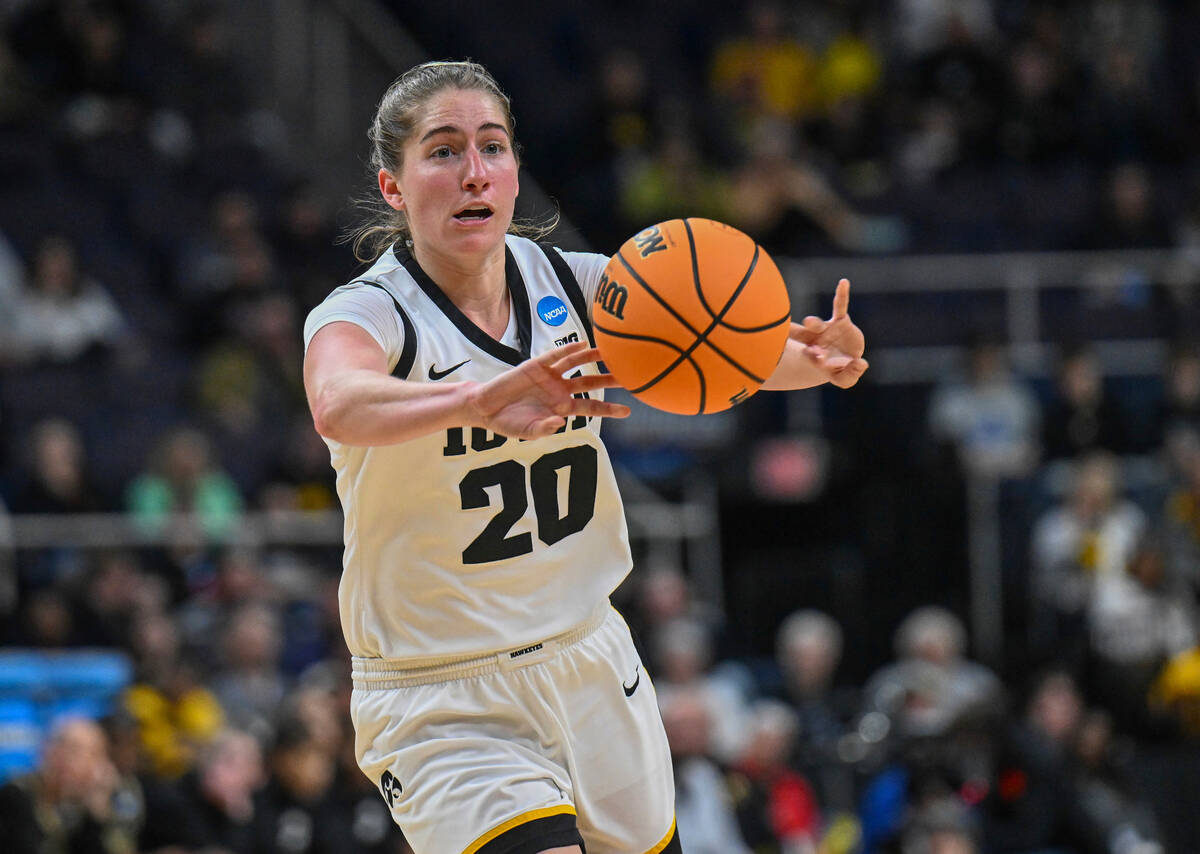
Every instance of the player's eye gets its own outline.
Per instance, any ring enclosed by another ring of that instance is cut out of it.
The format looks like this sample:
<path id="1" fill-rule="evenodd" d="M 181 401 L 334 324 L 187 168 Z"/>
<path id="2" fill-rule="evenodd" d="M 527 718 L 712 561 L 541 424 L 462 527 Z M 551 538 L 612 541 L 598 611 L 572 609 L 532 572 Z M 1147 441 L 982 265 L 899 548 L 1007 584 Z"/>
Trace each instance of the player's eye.
<path id="1" fill-rule="evenodd" d="M 495 141 L 486 143 L 483 147 L 484 154 L 499 154 L 503 152 L 504 148 L 501 143 Z"/>
<path id="2" fill-rule="evenodd" d="M 436 159 L 446 159 L 453 155 L 450 146 L 438 146 L 430 152 L 430 157 Z"/>

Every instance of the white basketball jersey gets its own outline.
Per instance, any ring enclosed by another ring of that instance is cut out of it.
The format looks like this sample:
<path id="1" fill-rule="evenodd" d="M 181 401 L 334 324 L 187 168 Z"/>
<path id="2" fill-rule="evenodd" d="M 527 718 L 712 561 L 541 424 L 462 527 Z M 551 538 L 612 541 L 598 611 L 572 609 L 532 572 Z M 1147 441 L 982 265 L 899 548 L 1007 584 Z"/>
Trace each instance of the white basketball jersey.
<path id="1" fill-rule="evenodd" d="M 354 448 L 327 439 L 345 517 L 344 571 L 339 590 L 341 619 L 349 650 L 355 656 L 430 660 L 506 649 L 562 632 L 586 620 L 630 571 L 631 559 L 625 520 L 611 464 L 599 436 L 600 418 L 574 417 L 556 435 L 526 442 L 475 428 L 455 428 L 396 445 Z M 399 352 L 388 352 L 393 375 L 413 382 L 485 381 L 533 356 L 590 336 L 585 295 L 561 254 L 525 239 L 508 236 L 506 274 L 518 339 L 515 347 L 498 342 L 465 317 L 404 250 L 388 252 L 351 287 L 381 289 L 389 296 L 403 332 Z M 331 319 L 354 321 L 354 317 L 338 311 Z M 580 370 L 599 372 L 593 363 Z"/>

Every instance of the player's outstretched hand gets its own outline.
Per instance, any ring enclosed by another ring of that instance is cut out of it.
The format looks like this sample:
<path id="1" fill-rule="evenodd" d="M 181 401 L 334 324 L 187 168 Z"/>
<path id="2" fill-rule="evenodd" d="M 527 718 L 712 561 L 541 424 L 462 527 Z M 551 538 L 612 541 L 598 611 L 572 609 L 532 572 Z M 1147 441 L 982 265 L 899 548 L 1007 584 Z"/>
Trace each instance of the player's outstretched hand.
<path id="1" fill-rule="evenodd" d="M 862 356 L 865 350 L 865 338 L 862 332 L 851 320 L 848 314 L 850 283 L 848 279 L 840 279 L 835 293 L 832 315 L 828 321 L 815 316 L 805 317 L 802 323 L 792 323 L 788 336 L 803 345 L 805 354 L 828 376 L 829 382 L 841 388 L 848 388 L 856 384 L 868 367 L 868 363 Z"/>
<path id="2" fill-rule="evenodd" d="M 587 392 L 618 386 L 611 374 L 564 376 L 585 364 L 600 361 L 599 351 L 583 342 L 574 342 L 529 360 L 472 389 L 469 398 L 471 406 L 477 414 L 479 424 L 494 432 L 511 437 L 529 439 L 553 434 L 570 417 L 579 415 L 623 418 L 629 415 L 630 409 L 623 405 L 584 397 Z"/>

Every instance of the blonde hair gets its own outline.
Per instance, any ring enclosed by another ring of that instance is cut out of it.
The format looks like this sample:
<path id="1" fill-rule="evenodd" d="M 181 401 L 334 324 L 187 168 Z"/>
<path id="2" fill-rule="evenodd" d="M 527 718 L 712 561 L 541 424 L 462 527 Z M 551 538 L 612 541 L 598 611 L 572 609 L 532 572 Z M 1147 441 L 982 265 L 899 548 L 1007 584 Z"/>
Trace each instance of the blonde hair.
<path id="1" fill-rule="evenodd" d="M 427 62 L 409 69 L 391 84 L 382 97 L 368 133 L 372 146 L 369 164 L 373 179 L 381 168 L 398 175 L 402 164 L 402 151 L 418 123 L 420 110 L 438 93 L 450 89 L 482 91 L 494 98 L 502 110 L 518 164 L 520 149 L 515 137 L 515 123 L 509 98 L 486 68 L 478 63 L 468 60 Z M 395 242 L 412 240 L 406 216 L 387 205 L 375 192 L 359 201 L 367 216 L 366 221 L 351 230 L 347 237 L 358 260 L 366 262 L 374 261 Z M 555 211 L 541 220 L 513 220 L 508 232 L 535 239 L 543 239 L 557 226 L 559 216 Z"/>

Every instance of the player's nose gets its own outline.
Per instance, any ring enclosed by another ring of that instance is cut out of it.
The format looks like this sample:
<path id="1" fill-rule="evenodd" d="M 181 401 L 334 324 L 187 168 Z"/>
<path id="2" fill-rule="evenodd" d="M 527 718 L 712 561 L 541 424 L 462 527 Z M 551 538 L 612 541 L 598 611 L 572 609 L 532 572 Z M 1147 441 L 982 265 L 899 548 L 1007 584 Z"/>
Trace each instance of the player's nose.
<path id="1" fill-rule="evenodd" d="M 463 184 L 464 188 L 479 190 L 487 187 L 489 183 L 485 164 L 482 157 L 476 149 L 470 149 L 464 159 L 463 174 Z"/>

